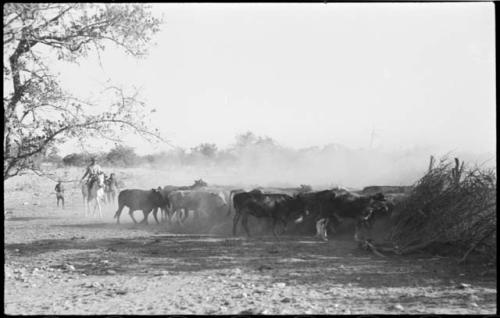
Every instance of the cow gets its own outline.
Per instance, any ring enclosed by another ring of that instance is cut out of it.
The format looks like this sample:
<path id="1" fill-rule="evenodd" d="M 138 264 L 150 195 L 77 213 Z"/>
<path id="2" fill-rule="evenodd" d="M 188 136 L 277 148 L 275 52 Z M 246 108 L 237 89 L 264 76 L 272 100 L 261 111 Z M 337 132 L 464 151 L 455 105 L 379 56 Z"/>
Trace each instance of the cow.
<path id="1" fill-rule="evenodd" d="M 314 192 L 299 195 L 305 203 L 308 209 L 315 217 L 317 231 L 317 235 L 327 241 L 326 228 L 329 223 L 335 226 L 339 224 L 343 218 L 355 219 L 355 232 L 354 237 L 355 241 L 360 241 L 360 230 L 365 228 L 370 230 L 376 217 L 388 212 L 388 207 L 384 195 L 380 193 L 368 196 L 359 195 L 345 190 L 325 190 L 323 191 Z"/>
<path id="2" fill-rule="evenodd" d="M 311 192 L 312 190 L 311 186 L 302 184 L 296 188 L 290 188 L 268 187 L 258 187 L 252 190 L 258 190 L 264 194 L 286 194 L 292 196 L 302 193 Z M 229 207 L 228 212 L 229 216 L 234 209 L 233 198 L 235 194 L 249 191 L 251 190 L 239 189 L 233 189 L 229 191 L 229 195 L 227 196 L 228 200 Z"/>
<path id="3" fill-rule="evenodd" d="M 299 187 L 293 188 L 269 187 L 258 187 L 255 189 L 259 190 L 265 194 L 270 194 L 274 193 L 279 194 L 286 194 L 290 196 L 293 196 L 298 194 L 303 193 L 311 192 L 312 190 L 311 186 L 302 184 Z"/>
<path id="4" fill-rule="evenodd" d="M 121 223 L 119 220 L 122 210 L 126 205 L 129 209 L 129 214 L 136 225 L 138 223 L 133 216 L 133 212 L 140 209 L 144 215 L 144 219 L 139 223 L 143 223 L 147 224 L 147 219 L 150 212 L 155 210 L 154 216 L 157 223 L 159 223 L 155 213 L 158 209 L 169 205 L 168 198 L 163 196 L 161 192 L 161 187 L 149 190 L 128 189 L 120 191 L 118 198 L 118 209 L 114 216 L 117 220 L 117 224 Z"/>
<path id="5" fill-rule="evenodd" d="M 361 194 L 366 195 L 372 195 L 378 193 L 383 193 L 384 195 L 389 194 L 406 194 L 410 192 L 413 188 L 412 186 L 368 186 L 364 188 L 363 188 L 361 192 Z"/>
<path id="6" fill-rule="evenodd" d="M 401 208 L 397 208 L 399 205 L 399 207 L 403 205 L 405 201 L 409 196 L 409 194 L 403 193 L 396 193 L 392 194 L 389 194 L 385 195 L 387 203 L 388 211 L 389 217 L 390 215 L 391 220 L 397 219 L 399 215 L 402 210 Z"/>
<path id="7" fill-rule="evenodd" d="M 335 213 L 331 213 L 334 208 L 334 202 L 333 200 L 337 194 L 344 193 L 348 191 L 338 188 L 330 190 L 326 190 L 297 194 L 304 202 L 309 212 L 310 212 L 307 218 L 302 222 L 303 226 L 316 226 L 316 236 L 324 239 L 327 237 L 322 233 L 326 233 L 326 227 L 329 223 L 331 229 L 335 232 L 335 227 L 340 224 L 340 220 Z"/>
<path id="8" fill-rule="evenodd" d="M 248 214 L 259 218 L 264 217 L 271 218 L 273 223 L 273 236 L 278 237 L 276 229 L 277 223 L 281 222 L 286 230 L 287 220 L 294 220 L 298 223 L 303 219 L 303 215 L 307 215 L 308 213 L 302 200 L 296 196 L 290 196 L 286 194 L 266 194 L 257 189 L 248 192 L 241 192 L 234 194 L 233 201 L 235 213 L 233 220 L 233 235 L 236 235 L 237 225 L 241 216 L 241 223 L 246 233 L 250 238 L 250 233 L 248 227 Z"/>
<path id="9" fill-rule="evenodd" d="M 234 209 L 234 195 L 241 193 L 248 192 L 247 190 L 243 189 L 239 188 L 241 189 L 234 189 L 230 190 L 228 200 L 228 209 L 227 216 L 229 216 Z"/>
<path id="10" fill-rule="evenodd" d="M 183 223 L 189 216 L 189 212 L 192 211 L 195 213 L 195 217 L 199 217 L 201 212 L 206 215 L 211 216 L 219 211 L 227 209 L 227 203 L 223 197 L 216 193 L 202 190 L 177 190 L 171 191 L 168 195 L 169 205 L 168 209 L 170 216 L 177 212 L 185 211 L 180 217 L 180 222 Z"/>
<path id="11" fill-rule="evenodd" d="M 230 187 L 222 186 L 206 186 L 202 188 L 201 189 L 201 190 L 212 193 L 218 196 L 221 200 L 225 206 L 224 209 L 226 209 L 230 214 L 230 201 L 231 189 Z"/>
<path id="12" fill-rule="evenodd" d="M 189 186 L 181 186 L 165 185 L 161 190 L 161 192 L 164 197 L 168 197 L 171 192 L 176 191 L 192 190 L 201 189 L 208 186 L 206 182 L 201 179 L 197 180 L 194 180 L 194 181 L 193 185 Z M 161 217 L 162 221 L 166 219 L 171 220 L 172 214 L 173 213 L 172 209 L 168 207 L 165 207 L 161 209 Z M 157 210 L 153 211 L 156 219 Z"/>
<path id="13" fill-rule="evenodd" d="M 204 181 L 201 179 L 197 180 L 194 180 L 194 181 L 193 185 L 189 186 L 177 186 L 167 185 L 163 187 L 163 190 L 171 191 L 178 190 L 191 190 L 200 189 L 208 186 L 208 184 Z"/>

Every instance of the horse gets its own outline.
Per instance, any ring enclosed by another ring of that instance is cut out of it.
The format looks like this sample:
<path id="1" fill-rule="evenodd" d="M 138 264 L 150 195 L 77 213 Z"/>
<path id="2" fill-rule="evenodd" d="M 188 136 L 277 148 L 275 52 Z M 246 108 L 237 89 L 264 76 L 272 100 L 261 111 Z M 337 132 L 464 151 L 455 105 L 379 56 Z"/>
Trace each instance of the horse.
<path id="1" fill-rule="evenodd" d="M 100 173 L 94 178 L 90 181 L 91 184 L 90 193 L 87 182 L 82 184 L 82 191 L 83 199 L 85 210 L 85 215 L 90 217 L 90 205 L 91 201 L 95 200 L 94 209 L 91 215 L 95 215 L 97 207 L 99 212 L 99 217 L 102 218 L 102 211 L 100 201 L 104 201 L 104 181 L 105 177 L 103 173 Z"/>

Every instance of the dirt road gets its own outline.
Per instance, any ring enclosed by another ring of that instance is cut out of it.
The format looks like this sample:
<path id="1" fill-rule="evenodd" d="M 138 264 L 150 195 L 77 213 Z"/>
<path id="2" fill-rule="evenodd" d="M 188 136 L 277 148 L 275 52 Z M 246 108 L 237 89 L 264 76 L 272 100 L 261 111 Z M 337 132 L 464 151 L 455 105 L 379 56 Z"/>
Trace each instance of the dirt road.
<path id="1" fill-rule="evenodd" d="M 170 234 L 163 226 L 153 225 L 136 226 L 130 223 L 128 215 L 123 213 L 123 225 L 116 225 L 112 217 L 115 209 L 106 208 L 104 219 L 84 218 L 80 198 L 77 190 L 68 193 L 69 201 L 65 210 L 55 208 L 55 197 L 11 189 L 5 191 L 5 314 L 236 314 L 240 313 L 289 314 L 496 314 L 496 271 L 474 264 L 459 267 L 452 258 L 419 255 L 408 257 L 389 256 L 382 258 L 357 248 L 350 236 L 334 239 L 325 243 L 306 236 L 284 236 L 279 242 L 269 235 L 249 239 L 226 236 Z"/>

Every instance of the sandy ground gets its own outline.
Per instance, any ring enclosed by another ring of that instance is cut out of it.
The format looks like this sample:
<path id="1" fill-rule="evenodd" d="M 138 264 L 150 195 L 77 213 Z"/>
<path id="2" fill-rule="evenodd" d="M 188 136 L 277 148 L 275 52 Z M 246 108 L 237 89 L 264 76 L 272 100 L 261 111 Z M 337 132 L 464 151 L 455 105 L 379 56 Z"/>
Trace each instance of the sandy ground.
<path id="1" fill-rule="evenodd" d="M 321 242 L 311 237 L 285 235 L 279 241 L 268 235 L 246 238 L 223 235 L 170 234 L 163 225 L 143 225 L 133 225 L 127 213 L 122 213 L 122 225 L 116 225 L 113 216 L 115 210 L 111 206 L 105 209 L 103 219 L 84 217 L 78 189 L 69 189 L 66 210 L 55 208 L 55 195 L 34 192 L 12 187 L 5 190 L 5 237 L 5 304 L 4 313 L 13 315 L 94 314 L 342 314 L 493 314 L 497 311 L 496 270 L 486 264 L 469 264 L 458 266 L 455 259 L 425 255 L 379 257 L 366 251 L 358 249 L 351 236 L 337 237 L 333 236 L 329 242 Z"/>

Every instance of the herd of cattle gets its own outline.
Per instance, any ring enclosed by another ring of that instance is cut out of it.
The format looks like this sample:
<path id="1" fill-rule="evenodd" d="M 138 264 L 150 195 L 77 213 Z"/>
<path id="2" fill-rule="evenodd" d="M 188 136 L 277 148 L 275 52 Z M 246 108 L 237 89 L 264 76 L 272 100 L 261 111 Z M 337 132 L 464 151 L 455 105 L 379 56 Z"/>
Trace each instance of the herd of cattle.
<path id="1" fill-rule="evenodd" d="M 187 219 L 192 211 L 194 219 L 203 215 L 210 216 L 217 215 L 227 217 L 234 213 L 232 235 L 236 235 L 239 221 L 249 237 L 248 216 L 251 215 L 258 218 L 268 218 L 272 221 L 273 233 L 276 237 L 286 231 L 288 223 L 300 224 L 305 220 L 304 224 L 315 224 L 317 235 L 326 240 L 328 227 L 333 231 L 345 219 L 353 219 L 355 223 L 355 229 L 354 240 L 360 241 L 360 231 L 371 229 L 375 220 L 382 216 L 389 216 L 394 208 L 395 202 L 403 198 L 411 187 L 367 187 L 360 191 L 351 191 L 341 188 L 313 191 L 307 185 L 296 188 L 271 188 L 237 189 L 219 186 L 209 186 L 201 179 L 196 181 L 190 186 L 165 186 L 150 190 L 128 189 L 120 191 L 118 198 L 118 209 L 114 215 L 119 225 L 121 213 L 124 207 L 128 207 L 130 216 L 136 224 L 137 222 L 132 213 L 139 210 L 143 212 L 144 218 L 140 223 L 147 223 L 148 215 L 152 213 L 157 223 L 160 223 L 157 215 L 160 210 L 162 221 L 172 222 L 175 216 L 181 224 Z"/>

